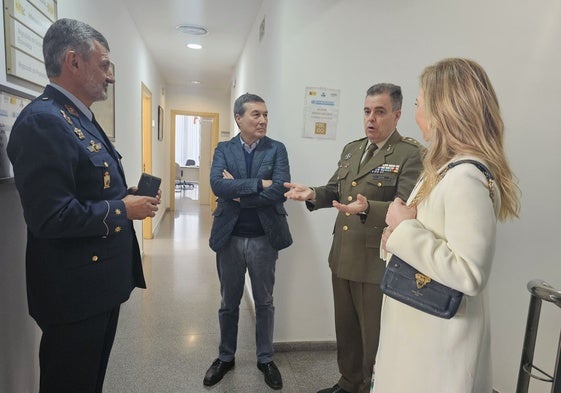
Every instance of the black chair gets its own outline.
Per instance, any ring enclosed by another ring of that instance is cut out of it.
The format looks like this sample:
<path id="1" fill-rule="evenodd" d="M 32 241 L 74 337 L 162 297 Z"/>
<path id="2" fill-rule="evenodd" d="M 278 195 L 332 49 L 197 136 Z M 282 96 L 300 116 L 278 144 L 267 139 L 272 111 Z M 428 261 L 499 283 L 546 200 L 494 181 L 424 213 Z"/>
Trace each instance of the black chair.
<path id="1" fill-rule="evenodd" d="M 185 165 L 186 166 L 195 166 L 196 163 L 195 160 L 191 159 L 187 159 Z"/>

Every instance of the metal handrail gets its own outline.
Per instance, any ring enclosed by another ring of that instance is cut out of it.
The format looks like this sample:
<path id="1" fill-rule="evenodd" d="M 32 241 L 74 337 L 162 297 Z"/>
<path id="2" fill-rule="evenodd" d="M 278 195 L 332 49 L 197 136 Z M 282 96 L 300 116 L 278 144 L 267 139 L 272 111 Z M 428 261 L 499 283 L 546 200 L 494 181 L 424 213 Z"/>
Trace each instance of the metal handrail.
<path id="1" fill-rule="evenodd" d="M 527 288 L 531 295 L 524 341 L 516 391 L 516 393 L 528 393 L 530 378 L 541 380 L 552 384 L 552 393 L 561 393 L 561 337 L 559 342 L 556 362 L 553 376 L 547 373 L 533 364 L 534 351 L 536 342 L 542 301 L 551 302 L 561 308 L 561 291 L 554 288 L 546 282 L 542 280 L 537 279 L 528 282 Z M 532 370 L 536 370 L 542 375 L 534 374 Z"/>
<path id="2" fill-rule="evenodd" d="M 527 288 L 531 294 L 540 298 L 543 300 L 554 303 L 561 308 L 561 291 L 554 288 L 545 281 L 536 279 L 529 282 L 528 281 Z"/>

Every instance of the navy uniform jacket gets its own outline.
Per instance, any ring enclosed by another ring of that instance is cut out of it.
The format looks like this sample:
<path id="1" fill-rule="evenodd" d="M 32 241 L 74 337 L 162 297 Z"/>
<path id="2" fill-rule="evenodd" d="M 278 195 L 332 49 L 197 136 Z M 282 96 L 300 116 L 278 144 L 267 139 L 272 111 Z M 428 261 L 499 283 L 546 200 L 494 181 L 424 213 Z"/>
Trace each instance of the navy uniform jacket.
<path id="1" fill-rule="evenodd" d="M 14 171 L 15 184 L 19 192 L 28 231 L 26 258 L 27 287 L 29 312 L 39 325 L 77 321 L 111 309 L 128 299 L 134 286 L 145 287 L 139 249 L 132 223 L 127 217 L 122 199 L 128 193 L 119 154 L 101 131 L 78 110 L 66 96 L 51 86 L 47 86 L 43 94 L 25 107 L 13 125 L 7 149 Z"/>
<path id="2" fill-rule="evenodd" d="M 305 202 L 309 210 L 331 207 L 333 199 L 345 204 L 356 200 L 357 194 L 365 196 L 369 204 L 369 212 L 365 223 L 361 223 L 359 215 L 348 215 L 342 212 L 338 213 L 333 232 L 333 240 L 329 258 L 329 264 L 333 273 L 336 277 L 352 281 L 370 283 L 380 283 L 385 267 L 385 262 L 380 259 L 379 249 L 382 232 L 386 225 L 385 218 L 390 203 L 398 196 L 405 202 L 414 187 L 422 169 L 421 152 L 421 145 L 412 138 L 403 138 L 396 130 L 381 149 L 370 160 L 359 167 L 363 152 L 367 144 L 367 137 L 354 141 L 345 146 L 339 160 L 337 169 L 327 185 L 320 187 L 314 187 L 316 194 L 316 203 Z"/>
<path id="3" fill-rule="evenodd" d="M 210 176 L 210 181 L 213 192 L 218 198 L 217 207 L 213 213 L 214 217 L 209 244 L 214 251 L 220 250 L 229 240 L 242 208 L 255 208 L 264 231 L 274 249 L 279 250 L 287 247 L 293 243 L 286 218 L 287 214 L 283 204 L 285 200 L 284 194 L 286 190 L 283 183 L 290 181 L 288 156 L 285 146 L 281 143 L 265 136 L 260 141 L 255 150 L 252 164 L 251 173 L 247 173 L 244 152 L 239 134 L 226 142 L 220 142 L 215 150 Z M 273 184 L 259 192 L 259 183 L 263 180 L 272 180 Z M 223 179 L 222 173 L 225 168 L 235 179 Z M 240 198 L 240 202 L 234 201 L 233 198 Z"/>

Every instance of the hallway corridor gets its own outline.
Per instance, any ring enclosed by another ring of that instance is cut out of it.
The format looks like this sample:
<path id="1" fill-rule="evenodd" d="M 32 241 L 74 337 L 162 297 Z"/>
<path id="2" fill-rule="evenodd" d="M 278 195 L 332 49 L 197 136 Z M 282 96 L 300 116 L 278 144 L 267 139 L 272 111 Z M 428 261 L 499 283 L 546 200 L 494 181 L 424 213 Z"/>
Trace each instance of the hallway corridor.
<path id="1" fill-rule="evenodd" d="M 122 305 L 116 338 L 110 360 L 104 389 L 104 393 L 152 393 L 241 392 L 256 393 L 273 391 L 264 382 L 263 375 L 256 367 L 254 332 L 254 319 L 245 295 L 240 306 L 239 334 L 235 368 L 227 374 L 222 381 L 212 387 L 204 387 L 202 382 L 204 374 L 217 355 L 219 333 L 217 313 L 220 301 L 218 281 L 215 264 L 215 255 L 208 246 L 208 237 L 212 220 L 209 207 L 187 198 L 176 199 L 176 211 L 166 213 L 153 239 L 144 241 L 145 258 L 143 263 L 148 289 L 144 290 L 135 289 L 129 301 Z M 315 351 L 291 351 L 281 352 L 277 350 L 274 359 L 282 374 L 284 385 L 282 392 L 299 393 L 314 393 L 318 390 L 335 384 L 339 376 L 335 350 Z"/>

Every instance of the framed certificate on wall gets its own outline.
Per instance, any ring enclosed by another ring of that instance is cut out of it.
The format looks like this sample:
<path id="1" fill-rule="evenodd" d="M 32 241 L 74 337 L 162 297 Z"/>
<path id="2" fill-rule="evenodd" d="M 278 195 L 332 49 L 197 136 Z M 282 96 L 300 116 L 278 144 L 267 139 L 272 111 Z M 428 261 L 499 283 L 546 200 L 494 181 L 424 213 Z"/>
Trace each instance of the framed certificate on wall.
<path id="1" fill-rule="evenodd" d="M 4 0 L 4 14 L 6 65 L 6 75 L 15 78 L 13 82 L 22 85 L 26 83 L 42 87 L 48 83 L 42 52 L 42 41 L 45 33 L 52 23 L 57 20 L 57 0 Z"/>
<path id="2" fill-rule="evenodd" d="M 13 169 L 7 155 L 6 149 L 12 127 L 17 117 L 21 111 L 34 97 L 24 93 L 19 92 L 11 88 L 1 85 L 0 86 L 0 183 L 10 181 L 13 179 Z"/>

